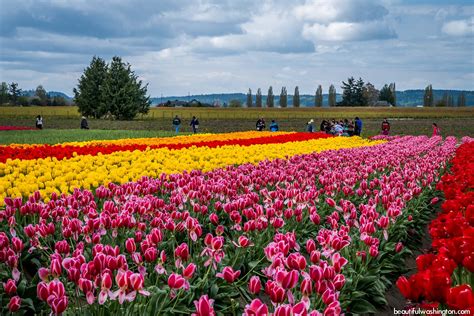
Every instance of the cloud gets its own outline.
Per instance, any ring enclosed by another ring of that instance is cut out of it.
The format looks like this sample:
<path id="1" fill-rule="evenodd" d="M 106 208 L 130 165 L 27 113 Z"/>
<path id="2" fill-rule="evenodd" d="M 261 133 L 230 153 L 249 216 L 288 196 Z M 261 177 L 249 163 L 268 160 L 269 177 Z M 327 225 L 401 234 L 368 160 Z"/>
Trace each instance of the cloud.
<path id="1" fill-rule="evenodd" d="M 371 40 L 395 38 L 396 34 L 395 31 L 382 22 L 375 21 L 375 22 L 360 23 L 350 22 L 334 22 L 327 25 L 316 23 L 312 25 L 305 25 L 303 32 L 304 37 L 312 40 L 316 42 L 319 40 L 326 41 L 358 41 Z"/>
<path id="2" fill-rule="evenodd" d="M 469 18 L 471 19 L 456 20 L 450 21 L 443 24 L 442 28 L 442 32 L 445 34 L 456 37 L 464 37 L 473 36 L 474 34 L 474 17 Z"/>

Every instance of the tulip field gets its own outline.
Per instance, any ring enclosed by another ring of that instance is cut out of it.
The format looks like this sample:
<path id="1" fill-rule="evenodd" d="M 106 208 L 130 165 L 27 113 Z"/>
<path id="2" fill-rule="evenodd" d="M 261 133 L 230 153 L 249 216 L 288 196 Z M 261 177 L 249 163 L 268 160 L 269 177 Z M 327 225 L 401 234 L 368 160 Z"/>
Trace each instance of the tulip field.
<path id="1" fill-rule="evenodd" d="M 394 283 L 407 301 L 406 308 L 466 310 L 474 313 L 474 138 L 411 136 L 375 137 L 371 139 L 356 137 L 335 137 L 320 133 L 272 132 L 235 132 L 223 134 L 202 134 L 162 138 L 144 138 L 47 144 L 0 144 L 0 315 L 198 315 L 310 315 L 373 314 L 388 304 L 384 294 Z M 417 235 L 428 223 L 433 248 L 416 259 L 417 269 L 405 276 L 405 259 L 410 256 Z"/>

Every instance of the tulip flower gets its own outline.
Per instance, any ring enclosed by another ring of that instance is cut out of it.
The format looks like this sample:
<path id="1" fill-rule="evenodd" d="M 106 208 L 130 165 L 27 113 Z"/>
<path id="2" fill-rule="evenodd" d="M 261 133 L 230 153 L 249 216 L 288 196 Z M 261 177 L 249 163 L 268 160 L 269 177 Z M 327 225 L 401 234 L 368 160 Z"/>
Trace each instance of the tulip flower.
<path id="1" fill-rule="evenodd" d="M 197 311 L 191 315 L 193 316 L 215 316 L 216 314 L 213 307 L 214 300 L 210 299 L 209 299 L 208 295 L 202 295 L 199 300 L 195 300 L 194 303 L 196 310 Z"/>
<path id="2" fill-rule="evenodd" d="M 222 271 L 222 272 L 216 274 L 216 277 L 221 278 L 225 280 L 229 283 L 233 283 L 239 276 L 241 272 L 239 271 L 241 270 L 234 271 L 232 267 L 226 266 Z"/>
<path id="3" fill-rule="evenodd" d="M 21 306 L 21 298 L 18 296 L 13 296 L 15 297 L 11 297 L 7 307 L 8 307 L 8 310 L 13 313 L 19 310 Z"/>
<path id="4" fill-rule="evenodd" d="M 252 276 L 249 281 L 248 288 L 249 288 L 249 292 L 255 295 L 259 294 L 259 293 L 261 290 L 261 282 L 259 277 L 257 276 Z"/>

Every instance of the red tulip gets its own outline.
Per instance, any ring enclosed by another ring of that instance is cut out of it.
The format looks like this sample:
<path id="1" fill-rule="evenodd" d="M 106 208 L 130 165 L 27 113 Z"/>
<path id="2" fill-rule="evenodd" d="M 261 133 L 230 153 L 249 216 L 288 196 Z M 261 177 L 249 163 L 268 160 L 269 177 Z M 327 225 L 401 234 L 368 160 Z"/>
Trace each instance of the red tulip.
<path id="1" fill-rule="evenodd" d="M 187 267 L 183 269 L 183 277 L 188 280 L 192 278 L 196 270 L 196 265 L 194 263 L 190 263 Z"/>
<path id="2" fill-rule="evenodd" d="M 225 280 L 229 283 L 233 283 L 239 276 L 241 272 L 239 271 L 241 270 L 234 271 L 232 267 L 226 266 L 221 273 L 217 273 L 215 277 L 222 278 Z"/>
<path id="3" fill-rule="evenodd" d="M 301 283 L 301 287 L 300 290 L 303 296 L 311 296 L 313 289 L 313 285 L 311 279 L 306 278 L 305 277 Z"/>
<path id="4" fill-rule="evenodd" d="M 474 309 L 474 294 L 472 289 L 468 284 L 464 284 L 449 289 L 447 296 L 446 302 L 449 307 L 457 310 Z"/>
<path id="5" fill-rule="evenodd" d="M 19 296 L 15 296 L 11 298 L 8 304 L 8 308 L 11 313 L 15 312 L 19 310 L 21 305 L 21 299 Z"/>
<path id="6" fill-rule="evenodd" d="M 175 250 L 175 256 L 186 262 L 189 258 L 189 249 L 187 244 L 185 243 L 181 243 Z"/>
<path id="7" fill-rule="evenodd" d="M 15 293 L 16 295 L 17 287 L 15 281 L 11 279 L 10 279 L 5 283 L 4 282 L 4 287 L 5 293 L 9 296 L 13 296 Z"/>
<path id="8" fill-rule="evenodd" d="M 131 254 L 135 252 L 136 252 L 136 244 L 134 239 L 132 238 L 128 238 L 126 241 L 125 245 L 127 252 Z"/>
<path id="9" fill-rule="evenodd" d="M 251 303 L 245 306 L 244 316 L 268 316 L 269 314 L 267 305 L 262 302 L 258 299 L 254 299 Z"/>
<path id="10" fill-rule="evenodd" d="M 255 295 L 257 295 L 261 290 L 261 282 L 259 277 L 257 276 L 252 276 L 249 281 L 248 288 L 249 288 L 249 292 Z"/>
<path id="11" fill-rule="evenodd" d="M 194 301 L 194 304 L 196 308 L 196 312 L 191 315 L 193 316 L 215 316 L 216 314 L 213 307 L 214 300 L 210 299 L 209 299 L 208 295 L 202 295 L 199 300 Z"/>
<path id="12" fill-rule="evenodd" d="M 177 274 L 174 273 L 170 275 L 168 279 L 168 286 L 173 289 L 180 289 L 180 288 L 184 287 L 186 280 L 181 276 Z"/>

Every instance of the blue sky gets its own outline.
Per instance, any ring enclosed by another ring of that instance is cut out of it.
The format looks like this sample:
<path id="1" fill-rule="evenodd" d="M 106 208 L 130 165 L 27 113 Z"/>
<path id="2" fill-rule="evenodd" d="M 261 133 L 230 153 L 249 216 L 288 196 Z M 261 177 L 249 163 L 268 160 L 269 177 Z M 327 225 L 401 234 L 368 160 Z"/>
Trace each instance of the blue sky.
<path id="1" fill-rule="evenodd" d="M 423 88 L 430 83 L 436 88 L 474 90 L 474 1 L 382 0 L 261 0 L 162 0 L 158 1 L 136 0 L 105 0 L 101 1 L 75 0 L 20 0 L 14 1 L 0 0 L 0 81 L 18 82 L 23 89 L 31 89 L 41 84 L 48 90 L 62 91 L 70 95 L 83 70 L 95 54 L 109 61 L 116 54 L 131 64 L 133 69 L 149 86 L 149 93 L 154 96 L 233 92 L 245 92 L 249 88 L 266 90 L 271 84 L 276 92 L 284 85 L 290 91 L 298 84 L 302 93 L 313 93 L 320 83 L 326 93 L 331 82 L 339 89 L 340 83 L 349 76 L 361 77 L 379 87 L 388 82 L 396 82 L 398 90 Z"/>

